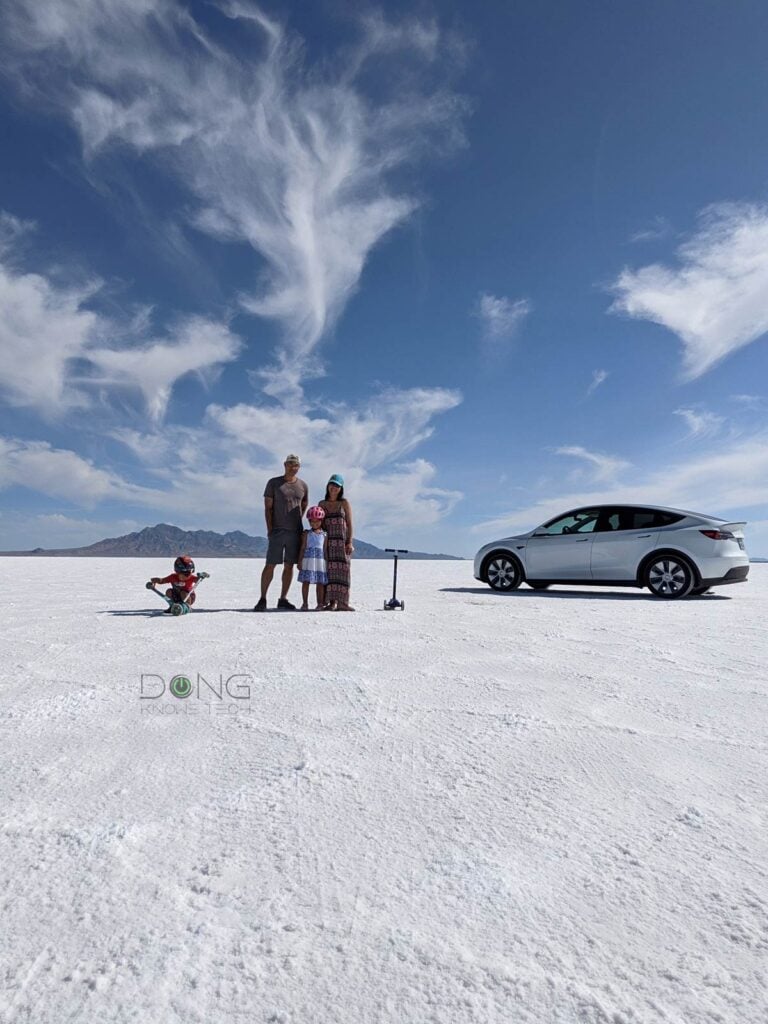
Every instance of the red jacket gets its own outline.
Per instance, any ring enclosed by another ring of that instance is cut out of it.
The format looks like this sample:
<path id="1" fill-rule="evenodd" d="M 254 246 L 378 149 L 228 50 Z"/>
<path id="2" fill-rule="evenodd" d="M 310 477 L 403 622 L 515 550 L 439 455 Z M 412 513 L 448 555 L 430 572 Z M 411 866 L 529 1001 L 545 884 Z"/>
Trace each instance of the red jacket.
<path id="1" fill-rule="evenodd" d="M 192 591 L 198 581 L 198 577 L 193 574 L 183 579 L 180 575 L 174 572 L 159 581 L 163 584 L 170 583 L 179 589 L 182 589 L 188 592 Z"/>

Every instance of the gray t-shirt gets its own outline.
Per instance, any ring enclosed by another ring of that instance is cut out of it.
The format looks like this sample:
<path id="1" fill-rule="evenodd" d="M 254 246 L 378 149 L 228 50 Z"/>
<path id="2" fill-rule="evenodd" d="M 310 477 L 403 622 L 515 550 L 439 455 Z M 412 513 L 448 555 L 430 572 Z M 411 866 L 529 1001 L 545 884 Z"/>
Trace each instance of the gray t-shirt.
<path id="1" fill-rule="evenodd" d="M 292 530 L 298 532 L 302 531 L 302 516 L 301 503 L 308 498 L 308 488 L 306 483 L 298 478 L 289 483 L 283 475 L 269 480 L 265 488 L 264 497 L 273 499 L 272 518 L 272 528 L 278 530 Z"/>

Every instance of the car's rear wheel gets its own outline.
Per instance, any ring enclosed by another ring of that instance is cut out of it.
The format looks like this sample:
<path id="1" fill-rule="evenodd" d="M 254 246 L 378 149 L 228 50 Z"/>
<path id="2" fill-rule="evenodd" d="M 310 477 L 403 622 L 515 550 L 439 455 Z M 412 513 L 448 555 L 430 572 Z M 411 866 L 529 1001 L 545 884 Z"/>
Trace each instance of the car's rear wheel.
<path id="1" fill-rule="evenodd" d="M 651 560 L 645 569 L 645 584 L 654 596 L 666 599 L 676 599 L 684 597 L 691 593 L 695 583 L 695 576 L 693 568 L 687 560 L 678 555 L 661 555 Z"/>
<path id="2" fill-rule="evenodd" d="M 523 577 L 521 565 L 514 557 L 502 552 L 498 552 L 489 556 L 484 565 L 483 575 L 492 589 L 499 591 L 509 591 L 517 589 L 521 584 Z"/>
<path id="3" fill-rule="evenodd" d="M 532 589 L 539 591 L 543 591 L 547 589 L 551 584 L 527 580 L 527 585 Z"/>

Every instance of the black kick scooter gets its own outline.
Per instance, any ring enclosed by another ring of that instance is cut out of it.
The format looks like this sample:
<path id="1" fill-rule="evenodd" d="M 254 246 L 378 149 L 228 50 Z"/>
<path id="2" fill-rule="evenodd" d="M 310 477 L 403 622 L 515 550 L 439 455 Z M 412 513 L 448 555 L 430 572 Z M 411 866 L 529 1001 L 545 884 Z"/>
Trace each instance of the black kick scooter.
<path id="1" fill-rule="evenodd" d="M 385 549 L 385 551 L 394 555 L 394 566 L 393 589 L 392 599 L 384 601 L 384 610 L 404 610 L 405 606 L 404 601 L 397 599 L 396 592 L 397 580 L 398 556 L 409 553 L 407 549 Z"/>

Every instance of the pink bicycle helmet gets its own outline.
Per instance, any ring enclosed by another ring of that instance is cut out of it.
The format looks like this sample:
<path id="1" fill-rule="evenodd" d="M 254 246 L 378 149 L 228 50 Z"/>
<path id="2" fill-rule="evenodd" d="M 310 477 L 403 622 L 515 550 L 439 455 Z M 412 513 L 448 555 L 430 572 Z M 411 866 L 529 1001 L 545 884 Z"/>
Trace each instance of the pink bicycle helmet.
<path id="1" fill-rule="evenodd" d="M 309 508 L 306 514 L 308 520 L 320 520 L 324 519 L 326 514 L 324 509 L 321 507 L 316 505 Z"/>

